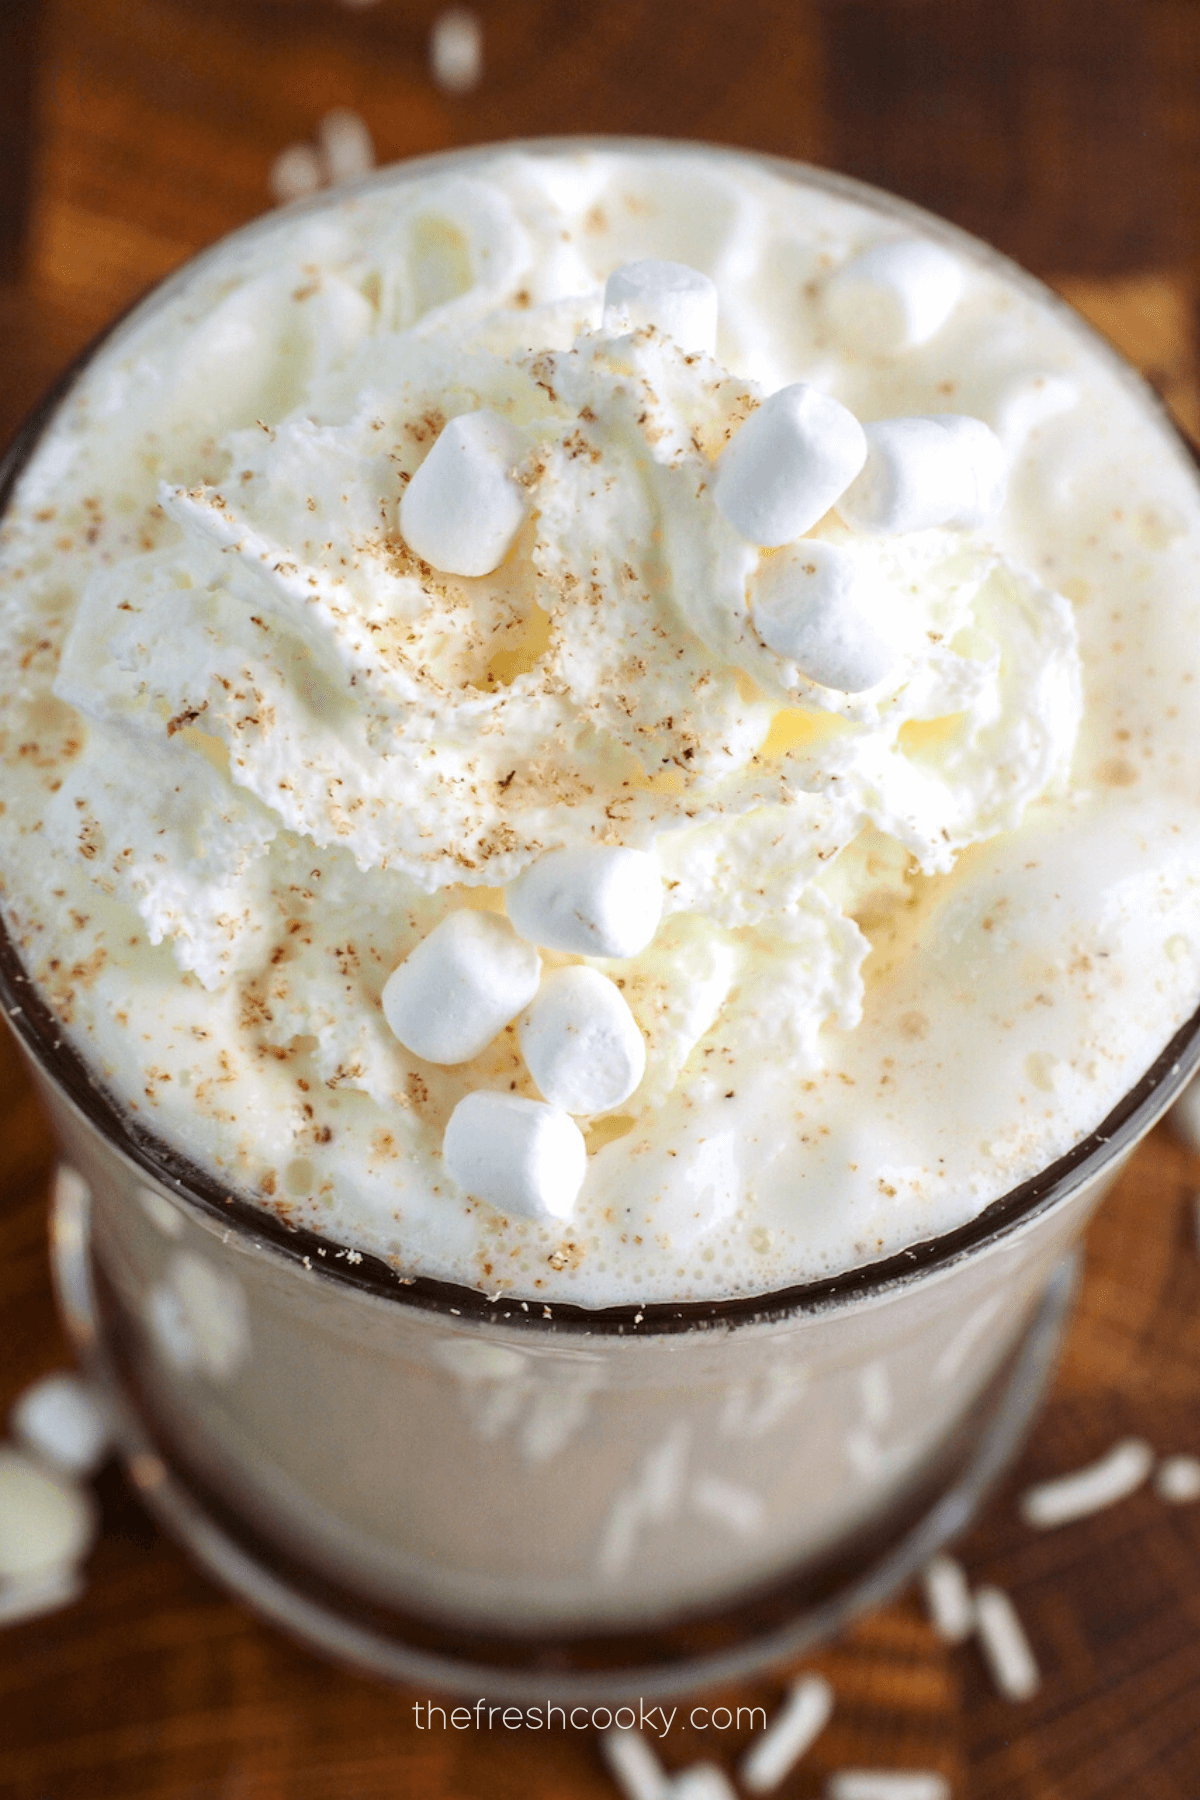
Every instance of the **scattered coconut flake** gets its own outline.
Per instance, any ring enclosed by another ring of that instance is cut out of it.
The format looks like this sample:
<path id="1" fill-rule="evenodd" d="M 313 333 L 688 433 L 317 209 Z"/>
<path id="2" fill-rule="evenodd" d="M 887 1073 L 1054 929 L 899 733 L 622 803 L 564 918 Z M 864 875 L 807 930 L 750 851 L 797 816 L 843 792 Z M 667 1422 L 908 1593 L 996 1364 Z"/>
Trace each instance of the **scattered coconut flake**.
<path id="1" fill-rule="evenodd" d="M 268 187 L 277 204 L 285 204 L 310 194 L 321 188 L 323 177 L 322 161 L 316 149 L 306 143 L 287 146 L 276 158 L 268 174 Z"/>
<path id="2" fill-rule="evenodd" d="M 368 127 L 360 115 L 348 108 L 335 108 L 323 117 L 318 128 L 318 142 L 324 162 L 328 185 L 335 186 L 360 178 L 373 168 L 375 161 L 373 141 Z"/>
<path id="3" fill-rule="evenodd" d="M 18 1584 L 50 1578 L 52 1574 L 81 1560 L 90 1548 L 97 1531 L 97 1511 L 90 1493 L 78 1484 L 52 1472 L 19 1449 L 0 1444 L 0 1581 Z"/>
<path id="4" fill-rule="evenodd" d="M 1030 1645 L 1018 1615 L 1008 1594 L 995 1586 L 981 1586 L 975 1593 L 976 1626 L 980 1646 L 996 1687 L 1009 1699 L 1020 1701 L 1030 1699 L 1040 1686 L 1040 1674 Z"/>
<path id="5" fill-rule="evenodd" d="M 63 1210 L 75 1214 L 91 1203 L 91 1189 L 81 1173 L 69 1164 L 60 1163 L 56 1166 L 52 1183 L 52 1206 L 56 1211 Z"/>
<path id="6" fill-rule="evenodd" d="M 680 1772 L 672 1779 L 668 1791 L 672 1800 L 736 1800 L 735 1790 L 725 1772 L 716 1764 L 702 1762 Z"/>
<path id="7" fill-rule="evenodd" d="M 1045 1529 L 1094 1513 L 1128 1496 L 1144 1482 L 1153 1466 L 1154 1454 L 1150 1446 L 1141 1439 L 1127 1439 L 1118 1443 L 1098 1461 L 1069 1475 L 1030 1488 L 1021 1498 L 1019 1509 L 1022 1520 L 1031 1527 Z"/>
<path id="8" fill-rule="evenodd" d="M 771 1721 L 764 1734 L 753 1743 L 743 1758 L 738 1771 L 741 1784 L 752 1794 L 764 1794 L 775 1788 L 810 1747 L 824 1728 L 834 1709 L 834 1693 L 829 1683 L 820 1675 L 806 1675 L 792 1685 L 784 1705 Z"/>
<path id="9" fill-rule="evenodd" d="M 111 1427 L 103 1402 L 93 1386 L 73 1373 L 63 1371 L 36 1382 L 20 1396 L 11 1415 L 11 1426 L 18 1440 L 61 1471 L 74 1475 L 89 1476 L 103 1461 L 111 1445 Z"/>
<path id="10" fill-rule="evenodd" d="M 1170 1109 L 1169 1118 L 1174 1134 L 1192 1151 L 1200 1151 L 1200 1080 L 1193 1078 Z M 1195 1203 L 1200 1206 L 1200 1195 Z"/>
<path id="11" fill-rule="evenodd" d="M 466 93 L 478 85 L 483 71 L 483 33 L 481 21 L 476 13 L 468 8 L 455 6 L 447 9 L 435 19 L 429 39 L 429 63 L 434 82 L 446 92 L 457 95 Z"/>
<path id="12" fill-rule="evenodd" d="M 1171 1504 L 1186 1504 L 1200 1499 L 1200 1459 L 1189 1455 L 1179 1455 L 1164 1459 L 1159 1465 L 1154 1475 L 1154 1489 L 1159 1498 Z"/>
<path id="13" fill-rule="evenodd" d="M 669 1779 L 647 1740 L 633 1728 L 612 1727 L 602 1732 L 600 1744 L 602 1754 L 611 1774 L 627 1800 L 664 1800 L 670 1789 Z"/>
<path id="14" fill-rule="evenodd" d="M 85 1590 L 86 1583 L 76 1567 L 70 1565 L 54 1569 L 36 1578 L 0 1584 L 0 1626 L 15 1624 L 59 1610 L 79 1599 Z"/>
<path id="15" fill-rule="evenodd" d="M 945 1778 L 935 1772 L 852 1769 L 837 1772 L 830 1777 L 826 1789 L 827 1800 L 949 1800 L 950 1788 Z"/>
<path id="16" fill-rule="evenodd" d="M 927 1608 L 935 1630 L 946 1643 L 960 1643 L 970 1636 L 975 1627 L 974 1605 L 965 1573 L 960 1563 L 948 1555 L 940 1554 L 929 1560 L 922 1573 L 922 1581 Z"/>

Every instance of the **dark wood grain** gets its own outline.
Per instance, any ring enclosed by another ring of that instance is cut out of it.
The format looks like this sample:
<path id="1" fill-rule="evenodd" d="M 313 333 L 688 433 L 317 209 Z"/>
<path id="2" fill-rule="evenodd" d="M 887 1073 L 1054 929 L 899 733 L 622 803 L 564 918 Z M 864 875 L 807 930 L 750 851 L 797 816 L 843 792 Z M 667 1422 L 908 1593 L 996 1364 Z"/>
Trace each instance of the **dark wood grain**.
<path id="1" fill-rule="evenodd" d="M 490 138 L 570 130 L 651 132 L 735 142 L 842 166 L 933 206 L 1012 251 L 1063 288 L 1152 378 L 1193 433 L 1200 429 L 1192 338 L 1200 245 L 1200 6 L 1181 0 L 829 0 L 611 0 L 481 0 L 487 67 L 478 91 L 455 99 L 431 85 L 424 57 L 434 0 L 353 9 L 325 0 L 45 0 L 32 132 L 20 135 L 33 180 L 25 263 L 0 284 L 0 439 L 105 319 L 198 247 L 265 208 L 270 162 L 337 104 L 360 110 L 384 159 Z M 938 1768 L 961 1800 L 1190 1800 L 1200 1793 L 1200 1508 L 1166 1508 L 1148 1489 L 1095 1519 L 1042 1535 L 1020 1526 L 1013 1499 L 1027 1481 L 1069 1470 L 1134 1432 L 1164 1451 L 1200 1451 L 1200 1266 L 1191 1217 L 1200 1166 L 1160 1128 L 1131 1164 L 1090 1236 L 1081 1302 L 1051 1403 L 1020 1465 L 961 1549 L 971 1574 L 1012 1590 L 1047 1677 L 1041 1695 L 1019 1708 L 995 1696 L 973 1649 L 940 1646 L 912 1595 L 875 1615 L 809 1662 L 827 1673 L 839 1697 L 834 1721 L 781 1792 L 813 1800 L 831 1769 L 848 1764 Z M 0 1797 L 4 1800 L 441 1800 L 600 1800 L 615 1793 L 588 1736 L 418 1731 L 409 1695 L 336 1671 L 264 1626 L 210 1585 L 150 1523 L 113 1470 L 101 1482 L 105 1524 L 83 1600 L 67 1612 L 0 1633 Z M 66 1355 L 52 1303 L 44 1244 L 51 1145 L 12 1047 L 0 1039 L 0 1406 Z M 676 1728 L 662 1754 L 672 1768 L 711 1758 L 731 1769 L 746 1734 Z M 784 1690 L 779 1670 L 721 1699 L 773 1708 Z"/>
<path id="2" fill-rule="evenodd" d="M 1036 0 L 918 0 L 887 6 L 872 0 L 836 0 L 822 9 L 830 78 L 838 84 L 830 144 L 831 159 L 860 177 L 894 189 L 977 232 L 1035 269 L 1104 274 L 1163 263 L 1177 256 L 1184 241 L 1180 213 L 1166 202 L 1167 155 L 1155 89 L 1154 39 L 1146 30 L 1148 7 L 1130 6 L 1126 0 L 1089 0 L 1087 7 Z"/>
<path id="3" fill-rule="evenodd" d="M 3 53 L 0 57 L 0 280 L 16 280 L 23 271 L 31 208 L 35 111 L 35 86 L 39 63 L 41 0 L 6 0 L 3 12 Z"/>

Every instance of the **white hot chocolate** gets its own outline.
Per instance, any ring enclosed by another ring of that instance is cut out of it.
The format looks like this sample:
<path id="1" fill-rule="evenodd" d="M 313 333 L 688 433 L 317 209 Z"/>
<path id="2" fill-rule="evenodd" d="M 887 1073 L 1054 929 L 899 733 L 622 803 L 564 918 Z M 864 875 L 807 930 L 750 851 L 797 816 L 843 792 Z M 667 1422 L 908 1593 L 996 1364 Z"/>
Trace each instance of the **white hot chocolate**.
<path id="1" fill-rule="evenodd" d="M 848 195 L 804 189 L 734 153 L 503 151 L 463 172 L 381 181 L 213 251 L 93 358 L 23 474 L 0 535 L 4 788 L 0 851 L 7 928 L 64 1028 L 123 1108 L 233 1189 L 343 1245 L 480 1289 L 591 1305 L 760 1293 L 876 1259 L 963 1223 L 1095 1128 L 1200 1002 L 1200 495 L 1182 447 L 1117 363 L 1033 283 L 957 234 L 882 216 Z"/>

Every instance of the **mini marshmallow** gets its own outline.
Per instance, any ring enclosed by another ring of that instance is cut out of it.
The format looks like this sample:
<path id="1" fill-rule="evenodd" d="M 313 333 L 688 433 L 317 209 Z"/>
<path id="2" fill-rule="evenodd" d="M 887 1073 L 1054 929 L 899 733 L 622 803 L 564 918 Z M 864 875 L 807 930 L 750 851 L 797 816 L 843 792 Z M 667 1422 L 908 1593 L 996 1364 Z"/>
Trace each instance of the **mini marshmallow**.
<path id="1" fill-rule="evenodd" d="M 401 534 L 414 553 L 438 571 L 468 577 L 484 576 L 497 568 L 507 554 L 526 516 L 526 494 L 510 473 L 522 454 L 521 442 L 512 426 L 485 408 L 450 420 L 405 488 L 398 511 Z"/>
<path id="2" fill-rule="evenodd" d="M 385 1018 L 400 1042 L 413 1053 L 437 1064 L 451 1065 L 472 1061 L 529 1004 L 537 990 L 542 965 L 536 952 L 514 932 L 508 922 L 495 915 L 464 908 L 446 916 L 387 979 L 381 997 Z"/>
<path id="3" fill-rule="evenodd" d="M 534 1219 L 569 1219 L 586 1173 L 587 1155 L 583 1136 L 572 1119 L 558 1107 L 506 1092 L 479 1090 L 465 1096 L 450 1115 L 443 1141 L 443 1158 L 451 1177 L 467 1194 L 506 1213 Z"/>
<path id="4" fill-rule="evenodd" d="M 803 675 L 820 685 L 847 693 L 860 693 L 877 685 L 897 666 L 899 651 L 880 618 L 880 602 L 858 556 L 848 548 L 816 539 L 806 539 L 763 561 L 751 585 L 753 623 L 766 646 L 780 657 L 795 663 Z"/>
<path id="5" fill-rule="evenodd" d="M 90 1475 L 105 1459 L 112 1441 L 110 1423 L 98 1394 L 92 1386 L 74 1374 L 64 1372 L 38 1380 L 19 1397 L 10 1418 L 15 1437 L 58 1469 L 74 1475 Z"/>
<path id="6" fill-rule="evenodd" d="M 548 974 L 518 1027 L 519 1041 L 528 1068 L 545 1100 L 571 1114 L 594 1114 L 610 1110 L 633 1094 L 644 1074 L 646 1058 L 645 1041 L 621 992 L 609 978 L 588 966 L 574 966 Z"/>
<path id="7" fill-rule="evenodd" d="M 1003 506 L 1007 483 L 1007 464 L 1002 445 L 988 426 L 977 418 L 951 414 L 882 420 L 866 426 L 868 453 L 863 471 L 838 501 L 838 512 L 853 528 L 878 533 L 903 533 L 946 525 L 972 529 L 992 518 Z"/>
<path id="8" fill-rule="evenodd" d="M 649 944 L 658 928 L 662 907 L 662 883 L 657 860 L 651 853 L 617 846 L 589 845 L 555 850 L 544 855 L 505 888 L 506 907 L 511 925 L 521 937 L 544 948 L 579 954 L 621 958 L 635 955 Z"/>
<path id="9" fill-rule="evenodd" d="M 794 540 L 807 531 L 831 508 L 862 469 L 867 455 L 867 439 L 856 417 L 839 402 L 809 384 L 797 383 L 776 391 L 747 419 L 719 457 L 713 496 L 719 509 L 744 539 L 763 547 L 777 547 Z"/>
<path id="10" fill-rule="evenodd" d="M 878 244 L 847 262 L 827 283 L 823 298 L 825 314 L 840 339 L 863 352 L 887 355 L 925 343 L 941 328 L 961 298 L 964 282 L 963 267 L 951 253 L 925 240 L 901 240 Z"/>
<path id="11" fill-rule="evenodd" d="M 636 330 L 651 326 L 672 339 L 685 353 L 700 352 L 714 354 L 718 315 L 718 291 L 710 278 L 684 264 L 647 258 L 623 265 L 610 275 L 605 286 L 603 325 L 606 331 Z"/>

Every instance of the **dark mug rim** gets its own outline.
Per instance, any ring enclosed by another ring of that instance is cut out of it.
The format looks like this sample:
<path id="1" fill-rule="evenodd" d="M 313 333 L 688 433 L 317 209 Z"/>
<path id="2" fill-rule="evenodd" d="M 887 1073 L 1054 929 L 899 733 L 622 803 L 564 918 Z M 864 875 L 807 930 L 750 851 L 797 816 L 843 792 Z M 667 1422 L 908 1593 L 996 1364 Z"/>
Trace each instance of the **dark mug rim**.
<path id="1" fill-rule="evenodd" d="M 365 1250 L 350 1262 L 335 1241 L 286 1221 L 226 1188 L 212 1174 L 137 1122 L 90 1069 L 42 998 L 0 920 L 0 1000 L 12 1030 L 40 1072 L 127 1162 L 225 1231 L 303 1268 L 305 1275 L 424 1311 L 487 1324 L 502 1322 L 528 1331 L 613 1336 L 649 1336 L 768 1323 L 875 1298 L 989 1249 L 1073 1195 L 1134 1146 L 1182 1089 L 1200 1062 L 1200 1008 L 1171 1038 L 1139 1080 L 1092 1131 L 1038 1173 L 1004 1193 L 964 1224 L 881 1258 L 822 1278 L 724 1299 L 625 1303 L 597 1308 L 537 1296 L 497 1295 L 396 1267 Z M 0 526 L 17 483 L 52 419 L 92 360 L 136 317 L 155 308 L 234 241 L 280 229 L 301 213 L 320 211 L 350 195 L 509 151 L 550 152 L 601 148 L 657 155 L 691 151 L 768 167 L 790 181 L 841 196 L 957 246 L 1057 312 L 1098 350 L 1196 465 L 1200 456 L 1174 422 L 1158 395 L 1106 339 L 1038 279 L 981 240 L 919 207 L 858 180 L 782 157 L 688 140 L 591 136 L 516 140 L 432 153 L 381 169 L 333 195 L 320 194 L 250 222 L 192 257 L 114 320 L 90 342 L 33 410 L 0 460 Z"/>

